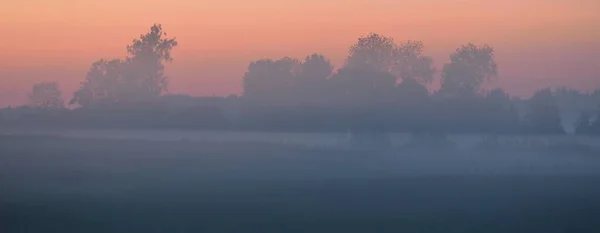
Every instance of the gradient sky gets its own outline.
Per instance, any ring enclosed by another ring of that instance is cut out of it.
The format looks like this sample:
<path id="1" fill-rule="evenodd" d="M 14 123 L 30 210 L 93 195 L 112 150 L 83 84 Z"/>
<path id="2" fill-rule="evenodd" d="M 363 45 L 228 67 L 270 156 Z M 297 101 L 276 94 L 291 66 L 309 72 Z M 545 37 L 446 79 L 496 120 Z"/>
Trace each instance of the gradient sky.
<path id="1" fill-rule="evenodd" d="M 125 55 L 125 47 L 135 37 L 146 32 L 153 23 L 161 23 L 168 34 L 177 37 L 180 44 L 173 52 L 174 62 L 166 68 L 171 80 L 170 92 L 198 95 L 223 95 L 240 92 L 241 78 L 248 63 L 257 58 L 290 56 L 300 58 L 314 52 L 324 53 L 339 67 L 345 57 L 347 49 L 359 36 L 374 32 L 393 37 L 398 41 L 411 40 L 422 40 L 427 47 L 427 53 L 434 57 L 438 67 L 446 62 L 448 54 L 460 45 L 468 42 L 491 44 L 496 50 L 501 75 L 494 85 L 506 88 L 511 94 L 526 95 L 537 88 L 559 85 L 587 89 L 600 88 L 600 1 L 596 0 L 304 0 L 227 0 L 214 1 L 193 0 L 2 0 L 0 7 L 0 105 L 23 103 L 31 85 L 37 81 L 59 81 L 66 99 L 76 89 L 92 62 L 101 58 L 121 58 Z"/>

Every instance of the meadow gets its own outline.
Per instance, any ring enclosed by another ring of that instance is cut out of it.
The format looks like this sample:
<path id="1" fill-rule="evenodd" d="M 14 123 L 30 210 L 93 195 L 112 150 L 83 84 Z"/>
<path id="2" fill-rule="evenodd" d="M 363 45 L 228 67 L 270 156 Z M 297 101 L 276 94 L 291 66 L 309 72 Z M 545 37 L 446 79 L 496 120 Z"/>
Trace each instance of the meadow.
<path id="1" fill-rule="evenodd" d="M 400 145 L 390 149 L 355 149 L 339 146 L 296 143 L 290 139 L 275 134 L 268 140 L 255 135 L 253 140 L 205 140 L 173 133 L 170 140 L 135 137 L 121 138 L 85 137 L 80 133 L 75 138 L 73 134 L 56 135 L 26 134 L 2 135 L 0 141 L 0 232 L 7 232 L 547 232 L 599 232 L 600 188 L 597 183 L 600 177 L 600 154 L 594 154 L 596 147 L 580 147 L 523 146 L 477 143 L 472 147 L 442 147 L 435 144 L 414 146 Z"/>

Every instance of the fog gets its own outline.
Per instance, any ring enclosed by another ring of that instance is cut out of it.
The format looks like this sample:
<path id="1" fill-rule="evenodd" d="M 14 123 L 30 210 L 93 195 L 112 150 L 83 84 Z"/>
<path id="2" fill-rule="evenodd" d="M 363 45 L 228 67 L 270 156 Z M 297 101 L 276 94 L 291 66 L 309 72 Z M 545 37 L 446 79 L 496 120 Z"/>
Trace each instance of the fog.
<path id="1" fill-rule="evenodd" d="M 242 95 L 221 96 L 167 95 L 170 77 L 165 76 L 165 65 L 174 61 L 170 52 L 180 45 L 175 37 L 168 37 L 159 23 L 127 45 L 127 57 L 96 60 L 75 93 L 63 93 L 58 82 L 41 82 L 32 86 L 27 105 L 0 109 L 0 232 L 410 232 L 599 232 L 600 190 L 600 90 L 588 92 L 561 87 L 542 87 L 526 98 L 518 98 L 490 85 L 497 78 L 501 65 L 497 64 L 493 45 L 465 43 L 449 55 L 449 60 L 438 71 L 421 41 L 397 41 L 382 34 L 372 33 L 360 37 L 350 46 L 344 65 L 336 69 L 324 54 L 312 53 L 301 59 L 287 57 L 249 61 L 246 73 L 241 77 Z"/>

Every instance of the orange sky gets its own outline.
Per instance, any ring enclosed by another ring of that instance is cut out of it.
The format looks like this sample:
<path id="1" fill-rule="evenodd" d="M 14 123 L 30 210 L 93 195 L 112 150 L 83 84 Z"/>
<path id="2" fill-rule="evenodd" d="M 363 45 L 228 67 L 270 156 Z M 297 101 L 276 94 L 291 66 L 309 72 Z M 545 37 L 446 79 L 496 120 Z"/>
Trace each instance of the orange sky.
<path id="1" fill-rule="evenodd" d="M 7 0 L 0 3 L 0 105 L 22 103 L 30 86 L 35 82 L 48 80 L 59 81 L 66 99 L 76 89 L 92 62 L 101 58 L 125 57 L 125 46 L 135 37 L 146 32 L 153 23 L 161 23 L 169 35 L 176 36 L 180 44 L 173 52 L 174 62 L 166 68 L 171 80 L 170 92 L 175 93 L 187 93 L 195 95 L 239 93 L 242 75 L 249 61 L 260 58 L 290 56 L 301 58 L 310 53 L 319 52 L 329 56 L 337 66 L 342 62 L 348 47 L 359 36 L 374 32 L 394 37 L 397 41 L 422 40 L 427 47 L 427 53 L 435 57 L 438 67 L 445 62 L 448 54 L 461 44 L 469 42 L 490 44 L 496 48 L 501 77 L 495 84 L 505 88 L 512 93 L 522 95 L 540 87 L 565 84 L 577 88 L 600 88 L 600 13 L 600 1 L 594 0 L 337 0 L 227 0 L 214 1 L 194 0 L 101 0 Z"/>

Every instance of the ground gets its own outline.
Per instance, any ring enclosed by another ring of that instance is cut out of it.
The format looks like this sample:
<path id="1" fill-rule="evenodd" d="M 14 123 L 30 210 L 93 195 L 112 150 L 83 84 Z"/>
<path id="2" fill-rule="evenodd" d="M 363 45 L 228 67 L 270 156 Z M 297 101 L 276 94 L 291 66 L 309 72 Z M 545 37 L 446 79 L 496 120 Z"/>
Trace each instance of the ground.
<path id="1" fill-rule="evenodd" d="M 153 141 L 145 139 L 116 140 L 93 138 L 78 139 L 52 136 L 13 136 L 0 136 L 0 232 L 273 232 L 599 232 L 600 188 L 597 184 L 600 177 L 600 159 L 595 157 L 571 155 L 500 155 L 493 153 L 476 155 L 457 152 L 424 150 L 398 151 L 356 151 L 339 148 L 260 142 L 206 142 L 190 140 Z"/>

